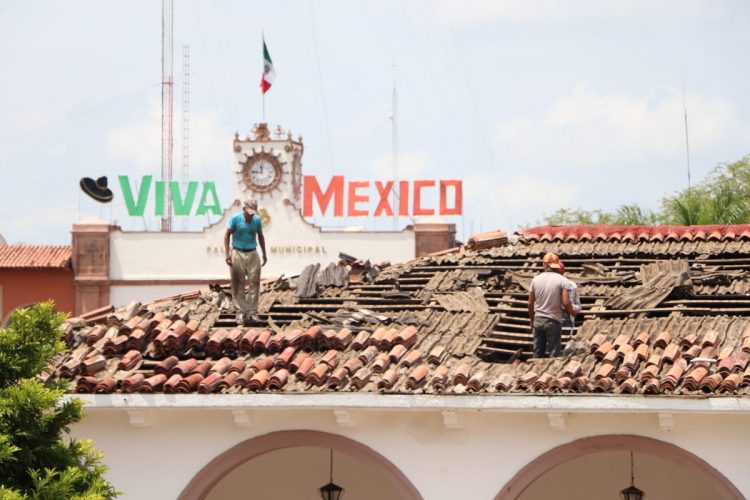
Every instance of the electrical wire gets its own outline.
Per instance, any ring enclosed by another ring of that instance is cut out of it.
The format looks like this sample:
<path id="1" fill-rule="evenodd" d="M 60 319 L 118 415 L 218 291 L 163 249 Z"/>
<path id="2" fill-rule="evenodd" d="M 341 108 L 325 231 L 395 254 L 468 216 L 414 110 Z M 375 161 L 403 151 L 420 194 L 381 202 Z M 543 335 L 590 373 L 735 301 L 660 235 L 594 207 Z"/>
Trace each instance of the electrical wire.
<path id="1" fill-rule="evenodd" d="M 480 112 L 476 99 L 476 94 L 471 84 L 472 80 L 466 60 L 462 55 L 468 53 L 459 35 L 456 31 L 452 21 L 449 18 L 449 24 L 452 38 L 462 70 L 463 82 L 466 86 L 474 115 L 475 122 L 478 128 L 481 141 L 491 170 L 491 174 L 499 176 L 493 152 L 489 141 L 485 123 Z M 502 197 L 497 197 L 498 201 L 506 223 L 507 227 L 511 227 L 512 223 L 508 209 Z"/>
<path id="2" fill-rule="evenodd" d="M 219 58 L 222 62 L 221 67 L 222 73 L 227 91 L 230 101 L 230 107 L 229 112 L 233 128 L 238 129 L 239 126 L 237 114 L 238 106 L 238 100 L 236 90 L 236 79 L 233 73 L 235 59 L 231 53 L 230 45 L 227 38 L 227 34 L 233 32 L 230 31 L 227 23 L 226 8 L 226 3 L 221 3 L 223 10 L 221 13 L 216 10 L 216 21 L 218 36 L 218 40 L 223 57 Z"/>
<path id="3" fill-rule="evenodd" d="M 232 127 L 230 123 L 231 119 L 224 105 L 224 100 L 218 100 L 217 84 L 215 80 L 215 75 L 219 73 L 210 65 L 217 58 L 204 58 L 206 70 L 205 73 L 208 78 L 208 85 L 209 97 L 219 115 L 221 122 L 228 127 Z M 198 13 L 198 8 L 194 9 L 195 18 L 195 22 L 198 28 L 200 38 L 200 42 L 199 46 L 204 48 L 206 53 L 208 46 L 206 42 L 205 30 L 203 22 L 204 17 Z"/>
<path id="4" fill-rule="evenodd" d="M 324 123 L 324 131 L 328 150 L 329 168 L 330 175 L 333 175 L 334 158 L 328 116 L 320 63 L 319 51 L 317 35 L 314 6 L 314 1 L 310 0 L 308 4 L 310 9 L 310 22 L 309 24 L 311 28 L 316 68 L 318 75 L 319 96 L 321 109 Z"/>
<path id="5" fill-rule="evenodd" d="M 36 140 L 41 132 L 53 127 L 55 127 L 62 123 L 70 123 L 72 118 L 79 118 L 107 108 L 120 103 L 134 96 L 142 94 L 161 86 L 161 82 L 157 82 L 126 93 L 117 93 L 110 98 L 90 106 L 85 106 L 76 111 L 69 113 L 65 113 L 58 118 L 47 121 L 44 125 L 38 126 L 14 136 L 4 142 L 0 142 L 0 148 L 11 145 L 17 146 L 20 139 L 33 135 Z"/>

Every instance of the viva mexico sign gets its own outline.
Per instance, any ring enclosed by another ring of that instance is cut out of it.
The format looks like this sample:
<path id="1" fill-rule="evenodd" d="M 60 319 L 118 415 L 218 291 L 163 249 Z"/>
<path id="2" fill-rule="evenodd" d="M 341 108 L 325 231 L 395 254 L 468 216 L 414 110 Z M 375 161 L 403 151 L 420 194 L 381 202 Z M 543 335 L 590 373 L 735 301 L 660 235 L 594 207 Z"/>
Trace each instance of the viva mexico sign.
<path id="1" fill-rule="evenodd" d="M 452 180 L 376 181 L 346 181 L 345 176 L 337 175 L 332 177 L 327 187 L 323 189 L 315 176 L 304 176 L 303 191 L 304 195 L 302 217 L 313 217 L 316 203 L 321 215 L 330 216 L 329 207 L 333 207 L 333 217 L 429 216 L 434 215 L 453 216 L 462 214 L 462 180 Z M 132 185 L 127 175 L 119 175 L 118 179 L 127 211 L 130 216 L 144 216 L 153 184 L 154 216 L 165 216 L 167 200 L 171 200 L 173 214 L 177 216 L 202 215 L 209 213 L 221 216 L 222 210 L 214 181 L 189 181 L 184 191 L 179 181 L 153 181 L 153 176 L 147 174 L 141 178 L 140 187 Z M 437 206 L 424 202 L 429 198 L 437 201 Z M 390 199 L 392 194 L 396 195 L 394 204 Z"/>

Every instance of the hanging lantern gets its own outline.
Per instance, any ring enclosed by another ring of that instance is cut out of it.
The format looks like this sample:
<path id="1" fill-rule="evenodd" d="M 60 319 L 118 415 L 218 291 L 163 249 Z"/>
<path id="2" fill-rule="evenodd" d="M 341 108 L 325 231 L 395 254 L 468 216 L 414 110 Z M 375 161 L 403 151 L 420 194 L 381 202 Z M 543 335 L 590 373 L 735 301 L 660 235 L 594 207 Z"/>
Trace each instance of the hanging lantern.
<path id="1" fill-rule="evenodd" d="M 331 448 L 330 453 L 330 482 L 319 488 L 319 492 L 322 500 L 339 500 L 343 497 L 344 489 L 334 483 L 332 478 L 333 472 L 333 451 Z"/>
<path id="2" fill-rule="evenodd" d="M 330 482 L 318 489 L 323 500 L 338 500 L 343 497 L 344 489 L 332 482 Z"/>
<path id="3" fill-rule="evenodd" d="M 634 486 L 634 477 L 633 454 L 632 450 L 630 454 L 631 462 L 631 479 L 630 486 L 620 491 L 620 496 L 622 500 L 642 500 L 646 497 L 643 491 Z"/>
<path id="4" fill-rule="evenodd" d="M 620 493 L 622 500 L 642 500 L 645 496 L 643 491 L 632 485 L 622 490 Z"/>

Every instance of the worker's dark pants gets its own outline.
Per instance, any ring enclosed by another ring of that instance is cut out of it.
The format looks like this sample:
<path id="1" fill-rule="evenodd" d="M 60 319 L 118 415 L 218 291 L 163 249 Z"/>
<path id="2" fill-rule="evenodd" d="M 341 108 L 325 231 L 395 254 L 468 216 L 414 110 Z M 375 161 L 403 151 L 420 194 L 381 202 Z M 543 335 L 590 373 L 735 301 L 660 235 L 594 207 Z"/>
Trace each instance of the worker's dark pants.
<path id="1" fill-rule="evenodd" d="M 561 342 L 562 324 L 550 318 L 540 317 L 534 320 L 533 336 L 534 338 L 534 358 L 556 357 L 561 355 Z"/>

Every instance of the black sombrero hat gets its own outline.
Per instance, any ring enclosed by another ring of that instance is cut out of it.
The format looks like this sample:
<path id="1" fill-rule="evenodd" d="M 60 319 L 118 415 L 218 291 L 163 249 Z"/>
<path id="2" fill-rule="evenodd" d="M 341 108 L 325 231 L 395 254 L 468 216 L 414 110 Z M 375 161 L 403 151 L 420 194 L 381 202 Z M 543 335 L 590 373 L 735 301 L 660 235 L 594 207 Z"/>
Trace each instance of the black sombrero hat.
<path id="1" fill-rule="evenodd" d="M 102 176 L 95 180 L 85 177 L 80 180 L 80 187 L 90 197 L 99 202 L 105 203 L 110 202 L 113 198 L 113 193 L 108 187 L 107 176 Z"/>

